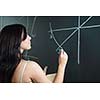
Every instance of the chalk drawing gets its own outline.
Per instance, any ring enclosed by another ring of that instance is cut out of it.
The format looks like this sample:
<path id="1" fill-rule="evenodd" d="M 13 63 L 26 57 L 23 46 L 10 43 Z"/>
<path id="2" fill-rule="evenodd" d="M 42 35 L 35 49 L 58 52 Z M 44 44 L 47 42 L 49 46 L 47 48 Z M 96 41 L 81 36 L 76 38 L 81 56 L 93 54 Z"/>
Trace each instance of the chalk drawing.
<path id="1" fill-rule="evenodd" d="M 52 28 L 51 23 L 49 24 L 50 30 L 48 31 L 50 34 L 50 35 L 55 42 L 58 47 L 57 47 L 56 51 L 58 52 L 60 48 L 61 49 L 64 44 L 69 40 L 71 39 L 69 38 L 72 38 L 75 33 L 76 35 L 76 31 L 78 35 L 78 42 L 77 46 L 78 44 L 77 49 L 77 61 L 79 65 L 80 63 L 80 52 L 81 38 L 80 40 L 81 36 L 80 29 L 91 28 L 93 28 L 100 27 L 100 25 L 96 25 L 84 26 L 93 16 L 88 17 L 81 25 L 80 22 L 81 18 L 82 17 L 78 16 L 78 26 L 74 27 L 67 28 L 55 29 Z M 71 30 L 75 30 L 67 37 L 66 38 L 64 41 L 63 40 L 61 44 L 58 43 L 54 35 L 54 32 L 62 31 L 66 30 L 65 31 Z"/>

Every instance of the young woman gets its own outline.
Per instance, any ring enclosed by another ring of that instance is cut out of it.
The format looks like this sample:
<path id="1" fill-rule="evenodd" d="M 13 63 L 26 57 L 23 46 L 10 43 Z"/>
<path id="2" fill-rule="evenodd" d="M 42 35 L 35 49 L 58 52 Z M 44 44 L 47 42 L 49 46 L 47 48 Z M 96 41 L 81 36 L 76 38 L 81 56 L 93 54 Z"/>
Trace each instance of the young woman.
<path id="1" fill-rule="evenodd" d="M 0 33 L 0 82 L 11 83 L 9 82 L 16 83 L 28 83 L 32 82 L 43 83 L 49 83 L 51 82 L 46 76 L 44 72 L 41 68 L 40 65 L 33 61 L 28 61 L 23 59 L 22 54 L 24 50 L 28 50 L 31 49 L 31 37 L 27 34 L 26 29 L 23 25 L 19 24 L 10 24 L 12 25 L 8 25 L 3 28 Z M 59 61 L 58 70 L 56 75 L 53 81 L 54 83 L 57 82 L 63 82 L 65 68 L 68 60 L 68 55 L 62 50 L 59 56 Z"/>

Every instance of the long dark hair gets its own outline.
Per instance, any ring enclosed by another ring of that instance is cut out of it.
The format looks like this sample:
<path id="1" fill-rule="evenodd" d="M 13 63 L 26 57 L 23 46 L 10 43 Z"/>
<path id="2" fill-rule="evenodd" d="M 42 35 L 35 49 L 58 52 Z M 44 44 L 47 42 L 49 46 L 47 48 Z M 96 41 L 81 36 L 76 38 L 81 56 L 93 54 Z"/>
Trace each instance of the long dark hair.
<path id="1" fill-rule="evenodd" d="M 3 28 L 0 33 L 0 82 L 5 82 L 5 83 L 9 82 L 7 83 L 11 82 L 11 80 L 17 65 L 19 64 L 21 59 L 22 59 L 22 56 L 20 51 L 20 47 L 21 41 L 25 40 L 27 36 L 26 28 L 21 24 L 10 24 L 12 25 L 8 25 Z"/>

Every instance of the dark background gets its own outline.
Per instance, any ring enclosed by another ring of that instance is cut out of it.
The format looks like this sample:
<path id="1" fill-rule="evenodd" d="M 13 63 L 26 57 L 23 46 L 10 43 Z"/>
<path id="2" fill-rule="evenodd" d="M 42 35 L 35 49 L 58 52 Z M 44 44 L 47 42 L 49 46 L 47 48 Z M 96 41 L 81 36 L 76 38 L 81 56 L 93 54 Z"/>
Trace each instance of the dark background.
<path id="1" fill-rule="evenodd" d="M 25 53 L 28 59 L 34 60 L 38 62 L 41 66 L 43 69 L 45 66 L 49 66 L 48 67 L 47 73 L 53 73 L 57 71 L 58 61 L 58 54 L 56 51 L 57 46 L 53 39 L 50 39 L 50 30 L 49 23 L 51 23 L 53 29 L 59 29 L 64 28 L 77 27 L 78 25 L 78 16 L 37 16 L 35 21 L 33 31 L 32 28 L 33 22 L 35 18 L 34 16 L 1 16 L 0 19 L 0 23 L 1 28 L 6 25 L 16 23 L 20 23 L 25 25 L 29 34 L 35 36 L 33 37 L 32 38 L 32 48 L 30 51 L 26 52 Z M 80 64 L 78 64 L 77 59 L 77 39 L 78 35 L 77 32 L 62 46 L 63 48 L 67 53 L 69 57 L 69 60 L 65 71 L 64 82 L 65 83 L 71 82 L 69 83 L 76 82 L 100 82 L 100 39 L 100 27 L 96 27 L 98 28 L 94 28 L 80 29 L 81 36 L 80 57 Z M 54 32 L 54 35 L 60 45 L 64 39 L 65 40 L 74 30 L 71 30 L 67 31 L 66 30 L 62 31 Z M 96 25 L 100 25 L 100 17 L 98 16 L 94 16 L 83 26 Z M 87 16 L 81 16 L 81 24 L 89 17 Z M 33 57 L 28 57 L 31 56 Z"/>

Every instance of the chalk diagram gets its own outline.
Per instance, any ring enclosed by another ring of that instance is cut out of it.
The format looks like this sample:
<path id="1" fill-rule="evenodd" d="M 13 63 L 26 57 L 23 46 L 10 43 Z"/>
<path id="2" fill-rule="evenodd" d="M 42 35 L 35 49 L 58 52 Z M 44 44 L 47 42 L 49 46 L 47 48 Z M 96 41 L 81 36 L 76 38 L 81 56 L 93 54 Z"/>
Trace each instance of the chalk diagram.
<path id="1" fill-rule="evenodd" d="M 57 29 L 53 29 L 52 24 L 53 23 L 49 23 L 49 29 L 51 30 L 47 31 L 50 33 L 50 39 L 53 39 L 56 45 L 57 45 L 56 52 L 58 52 L 62 49 L 64 44 L 68 42 L 67 41 L 71 40 L 69 39 L 72 38 L 74 34 L 78 34 L 77 37 L 78 35 L 77 42 L 78 40 L 77 49 L 77 63 L 80 64 L 80 52 L 81 38 L 81 34 L 80 29 L 87 29 L 85 28 L 89 29 L 87 28 L 93 28 L 100 27 L 100 25 L 96 25 L 84 26 L 90 19 L 92 19 L 93 16 L 89 16 L 82 24 L 80 23 L 81 19 L 79 15 L 78 18 L 78 25 L 75 27 L 65 28 Z M 67 37 L 66 38 L 63 42 L 62 40 L 62 42 L 60 45 L 55 37 L 54 32 L 57 32 L 65 30 L 66 31 L 71 30 L 75 30 Z"/>
<path id="2" fill-rule="evenodd" d="M 1 21 L 0 25 L 0 29 L 4 26 L 8 24 L 16 24 L 14 23 L 19 24 L 19 23 L 25 25 L 26 27 L 27 32 L 32 38 L 32 39 L 36 37 L 36 33 L 34 33 L 35 24 L 37 19 L 37 16 L 34 16 L 34 17 L 30 19 L 30 16 L 16 16 L 18 17 L 14 16 L 10 16 L 9 18 L 9 22 L 6 18 L 8 18 L 8 16 L 0 16 L 0 23 Z M 25 51 L 25 55 L 24 53 L 25 58 L 30 59 L 28 58 L 39 59 L 37 57 L 31 56 L 28 54 L 28 51 Z M 23 22 L 24 19 L 25 22 Z M 30 22 L 31 19 L 31 24 Z M 30 28 L 30 26 L 31 26 L 31 27 Z M 29 31 L 30 31 L 30 32 L 29 33 Z"/>

